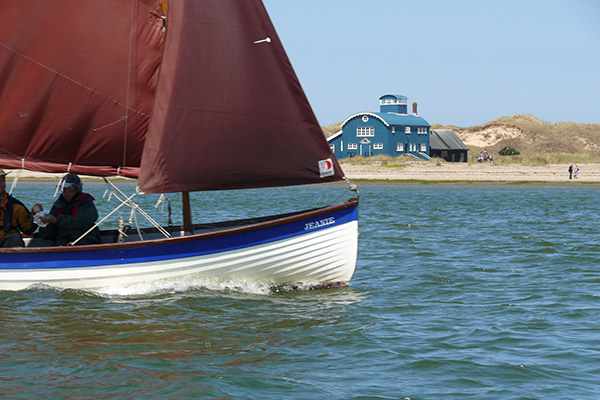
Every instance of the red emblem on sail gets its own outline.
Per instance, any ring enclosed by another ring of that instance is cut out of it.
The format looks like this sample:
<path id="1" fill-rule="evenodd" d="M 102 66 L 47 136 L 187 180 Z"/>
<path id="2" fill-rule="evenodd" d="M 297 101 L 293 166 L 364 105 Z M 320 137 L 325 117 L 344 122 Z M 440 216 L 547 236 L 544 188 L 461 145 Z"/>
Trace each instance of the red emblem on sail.
<path id="1" fill-rule="evenodd" d="M 329 158 L 330 159 L 321 160 L 319 161 L 319 165 L 320 177 L 322 178 L 334 175 L 334 171 L 333 164 L 332 160 Z"/>

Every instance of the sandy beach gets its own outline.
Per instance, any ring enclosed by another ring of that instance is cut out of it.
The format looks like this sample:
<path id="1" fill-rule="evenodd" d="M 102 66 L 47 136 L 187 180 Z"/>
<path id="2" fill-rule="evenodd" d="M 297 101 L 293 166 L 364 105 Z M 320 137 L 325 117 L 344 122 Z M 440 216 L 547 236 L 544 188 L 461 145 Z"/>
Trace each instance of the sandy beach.
<path id="1" fill-rule="evenodd" d="M 452 181 L 489 182 L 514 182 L 581 183 L 600 182 L 600 164 L 578 164 L 580 169 L 577 179 L 569 180 L 568 164 L 552 164 L 544 166 L 525 166 L 518 164 L 502 165 L 485 163 L 481 164 L 453 163 L 433 161 L 423 162 L 416 161 L 409 163 L 402 167 L 391 167 L 372 165 L 355 165 L 343 163 L 342 167 L 349 179 L 388 180 Z"/>
<path id="2" fill-rule="evenodd" d="M 513 182 L 571 184 L 600 183 L 600 164 L 578 164 L 580 168 L 578 179 L 569 180 L 568 171 L 569 164 L 552 164 L 544 166 L 525 166 L 517 164 L 502 165 L 485 163 L 481 164 L 454 163 L 434 161 L 414 161 L 398 166 L 383 166 L 378 164 L 362 165 L 343 163 L 341 165 L 347 177 L 351 180 L 425 181 L 448 182 Z M 58 180 L 65 174 L 46 174 L 35 172 L 13 170 L 6 181 L 11 181 L 15 177 L 25 180 L 38 179 Z M 91 178 L 81 177 L 85 180 Z"/>

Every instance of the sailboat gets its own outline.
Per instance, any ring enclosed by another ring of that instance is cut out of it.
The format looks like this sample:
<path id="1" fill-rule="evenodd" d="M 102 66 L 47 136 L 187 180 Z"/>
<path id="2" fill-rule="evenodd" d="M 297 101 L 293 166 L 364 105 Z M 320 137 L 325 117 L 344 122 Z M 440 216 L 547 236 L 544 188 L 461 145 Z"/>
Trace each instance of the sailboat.
<path id="1" fill-rule="evenodd" d="M 106 178 L 118 176 L 137 179 L 140 193 L 182 193 L 183 234 L 171 234 L 160 226 L 146 229 L 146 241 L 123 235 L 121 230 L 103 230 L 101 244 L 54 247 L 34 236 L 24 248 L 0 248 L 0 290 L 20 290 L 38 283 L 60 288 L 91 289 L 197 276 L 215 279 L 252 281 L 272 286 L 330 287 L 348 285 L 356 266 L 358 242 L 358 191 L 339 204 L 284 214 L 202 225 L 192 223 L 189 192 L 303 185 L 341 181 L 346 179 L 327 142 L 261 0 L 111 0 L 29 0 L 25 2 L 0 2 L 0 51 L 0 168 L 56 173 L 72 173 Z M 129 196 L 122 204 L 132 203 Z"/>

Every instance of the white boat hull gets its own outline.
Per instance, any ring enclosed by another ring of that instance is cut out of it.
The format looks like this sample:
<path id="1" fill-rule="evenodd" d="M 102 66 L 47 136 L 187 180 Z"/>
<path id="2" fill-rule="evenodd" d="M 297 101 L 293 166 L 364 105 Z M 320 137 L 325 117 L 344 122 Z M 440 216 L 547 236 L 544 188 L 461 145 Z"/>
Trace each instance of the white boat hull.
<path id="1" fill-rule="evenodd" d="M 136 243 L 114 244 L 62 248 L 18 249 L 0 249 L 0 290 L 21 290 L 35 284 L 45 284 L 53 287 L 98 290 L 108 287 L 121 286 L 171 279 L 181 279 L 189 276 L 234 281 L 250 281 L 272 286 L 287 285 L 344 285 L 349 282 L 355 270 L 358 247 L 357 201 L 354 205 L 337 206 L 244 226 L 183 237 Z"/>

